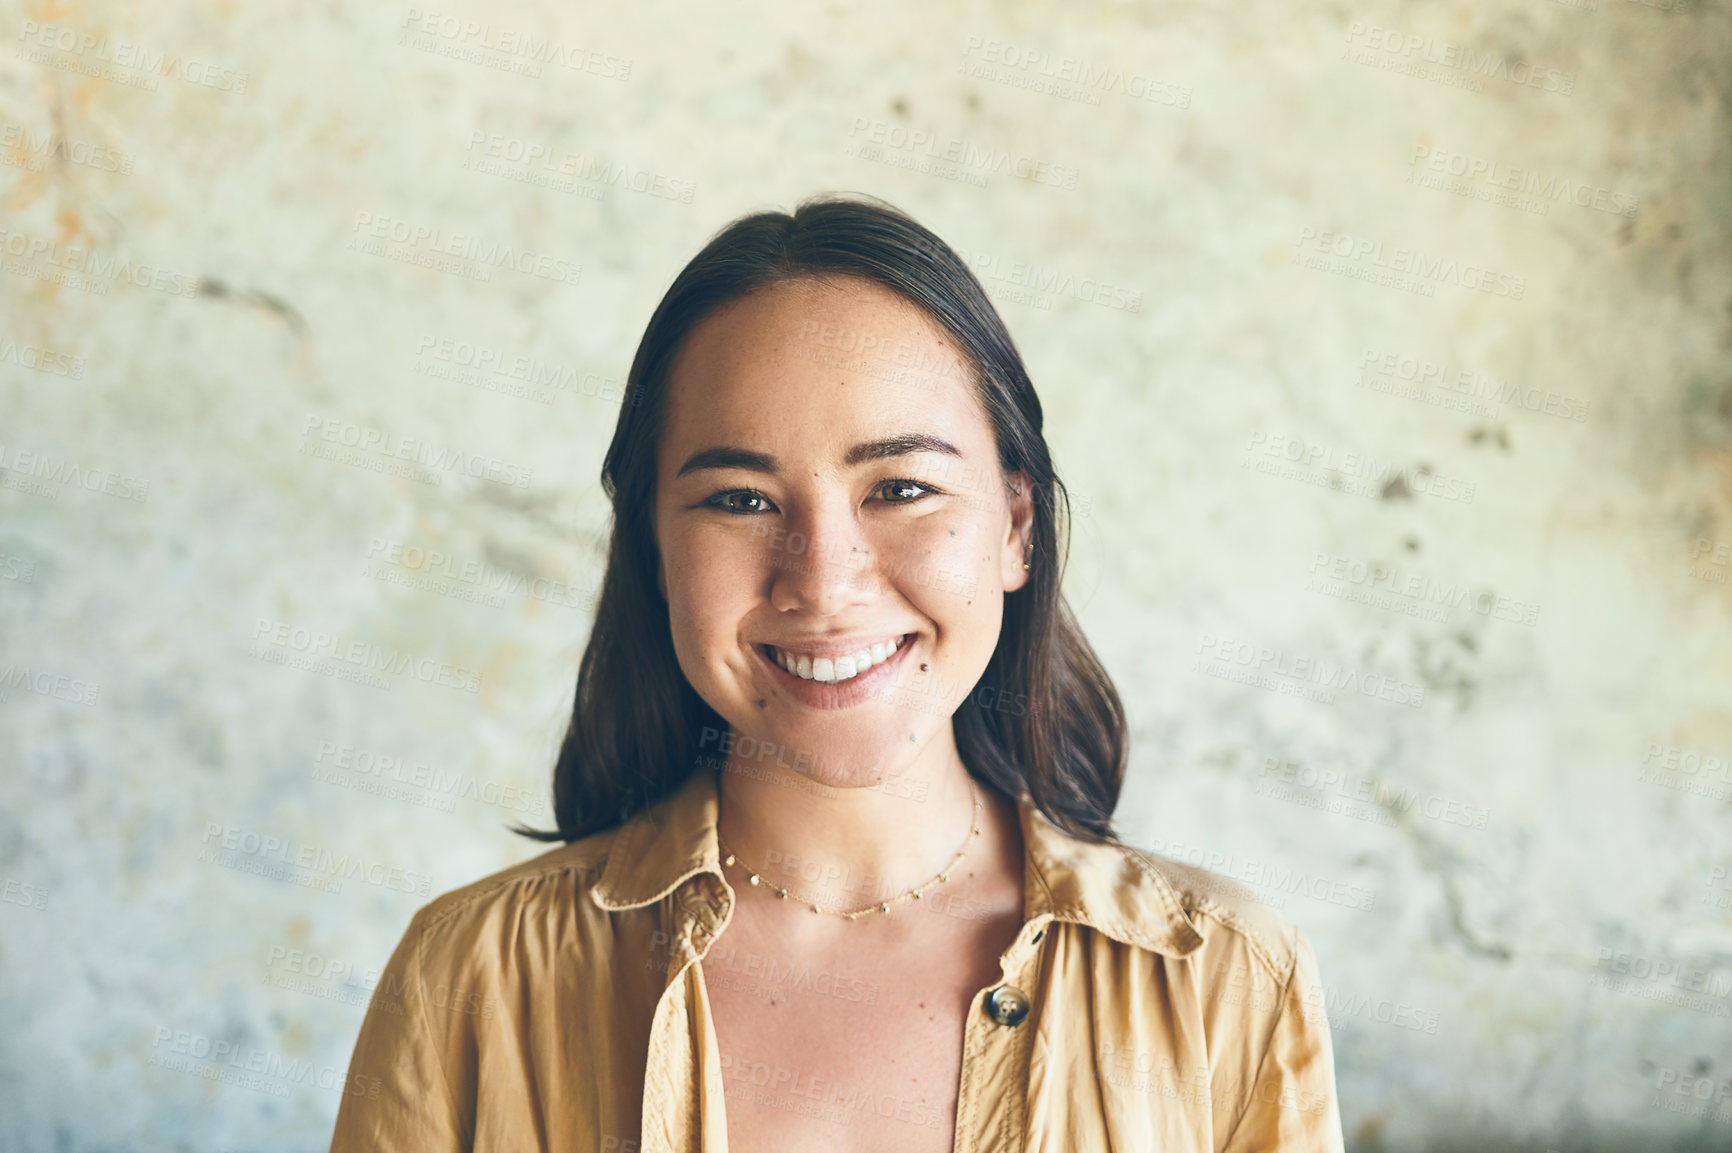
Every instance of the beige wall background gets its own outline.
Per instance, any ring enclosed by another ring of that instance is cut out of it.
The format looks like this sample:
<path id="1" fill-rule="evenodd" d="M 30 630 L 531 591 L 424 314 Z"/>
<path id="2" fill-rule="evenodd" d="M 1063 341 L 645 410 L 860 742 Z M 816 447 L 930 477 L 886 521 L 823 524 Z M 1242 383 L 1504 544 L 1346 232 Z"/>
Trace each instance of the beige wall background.
<path id="1" fill-rule="evenodd" d="M 541 850 L 504 826 L 546 820 L 549 775 L 601 571 L 609 514 L 596 480 L 628 363 L 649 313 L 680 265 L 732 216 L 831 188 L 875 192 L 914 213 L 974 262 L 1029 361 L 1078 513 L 1066 590 L 1131 709 L 1135 748 L 1120 818 L 1128 839 L 1247 881 L 1313 937 L 1328 990 L 1345 1126 L 1355 1150 L 1702 1149 L 1732 1147 L 1732 154 L 1732 7 L 1704 0 L 1395 3 L 785 4 L 781 5 L 0 3 L 0 1149 L 322 1149 L 371 980 L 419 904 Z"/>

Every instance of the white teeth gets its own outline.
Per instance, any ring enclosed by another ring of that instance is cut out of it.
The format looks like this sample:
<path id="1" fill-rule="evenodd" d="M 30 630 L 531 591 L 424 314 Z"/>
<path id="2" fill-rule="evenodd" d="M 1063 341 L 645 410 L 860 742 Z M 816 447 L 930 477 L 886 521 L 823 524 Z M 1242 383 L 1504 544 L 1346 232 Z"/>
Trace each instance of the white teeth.
<path id="1" fill-rule="evenodd" d="M 854 653 L 833 658 L 825 657 L 814 658 L 803 654 L 797 657 L 772 647 L 777 663 L 793 675 L 823 683 L 837 683 L 848 680 L 885 661 L 900 648 L 901 638 L 896 638 L 888 642 L 880 642 Z"/>

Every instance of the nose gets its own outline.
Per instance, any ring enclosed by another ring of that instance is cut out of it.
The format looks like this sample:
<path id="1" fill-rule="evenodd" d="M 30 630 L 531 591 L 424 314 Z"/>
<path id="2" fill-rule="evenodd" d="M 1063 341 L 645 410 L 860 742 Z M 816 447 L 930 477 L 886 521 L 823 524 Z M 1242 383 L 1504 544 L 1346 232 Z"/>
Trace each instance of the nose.
<path id="1" fill-rule="evenodd" d="M 801 612 L 820 617 L 834 616 L 848 608 L 867 603 L 877 595 L 877 582 L 872 570 L 872 542 L 846 507 L 791 516 L 785 536 L 770 538 L 767 544 L 769 566 L 772 572 L 770 598 L 772 606 L 780 612 Z"/>

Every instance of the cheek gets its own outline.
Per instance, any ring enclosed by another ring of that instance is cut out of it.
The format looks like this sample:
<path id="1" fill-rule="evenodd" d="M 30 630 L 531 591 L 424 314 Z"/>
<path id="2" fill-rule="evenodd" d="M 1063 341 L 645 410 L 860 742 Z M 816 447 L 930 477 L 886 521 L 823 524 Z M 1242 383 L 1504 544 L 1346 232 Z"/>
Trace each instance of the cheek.
<path id="1" fill-rule="evenodd" d="M 753 582 L 754 561 L 741 546 L 726 544 L 705 545 L 695 541 L 667 556 L 667 568 L 670 621 L 675 647 L 683 666 L 696 667 L 705 664 L 716 644 L 733 645 L 739 621 L 749 606 Z"/>
<path id="2" fill-rule="evenodd" d="M 905 595 L 935 615 L 991 611 L 993 591 L 998 589 L 996 539 L 976 519 L 931 517 L 889 535 L 885 543 L 888 569 Z"/>

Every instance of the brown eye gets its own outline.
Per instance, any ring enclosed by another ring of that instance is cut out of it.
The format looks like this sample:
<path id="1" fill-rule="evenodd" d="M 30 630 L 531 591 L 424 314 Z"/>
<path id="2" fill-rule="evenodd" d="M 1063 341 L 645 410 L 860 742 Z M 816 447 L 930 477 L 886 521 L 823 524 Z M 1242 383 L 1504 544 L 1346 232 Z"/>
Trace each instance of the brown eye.
<path id="1" fill-rule="evenodd" d="M 882 483 L 878 490 L 881 494 L 890 493 L 899 494 L 885 497 L 888 503 L 912 503 L 918 500 L 925 494 L 937 491 L 908 480 L 891 480 Z"/>
<path id="2" fill-rule="evenodd" d="M 763 495 L 751 490 L 734 490 L 714 495 L 707 503 L 721 510 L 738 514 L 746 514 L 766 511 L 769 507 L 769 502 Z M 755 505 L 743 506 L 732 502 L 736 499 L 746 502 L 756 502 Z"/>

